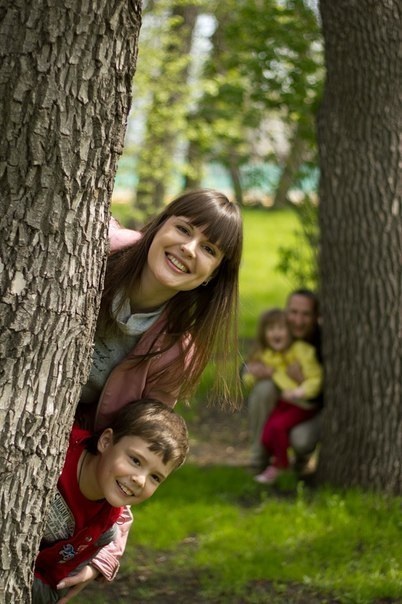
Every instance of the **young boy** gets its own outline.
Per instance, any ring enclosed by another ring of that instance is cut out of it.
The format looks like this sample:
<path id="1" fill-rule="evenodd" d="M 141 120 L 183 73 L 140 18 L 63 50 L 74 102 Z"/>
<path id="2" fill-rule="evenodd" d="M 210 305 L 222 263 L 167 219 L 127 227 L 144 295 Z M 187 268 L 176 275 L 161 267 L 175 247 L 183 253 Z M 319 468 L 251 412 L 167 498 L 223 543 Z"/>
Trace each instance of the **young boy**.
<path id="1" fill-rule="evenodd" d="M 74 426 L 71 434 L 64 467 L 58 481 L 56 495 L 48 513 L 44 534 L 35 565 L 35 576 L 33 588 L 33 604 L 46 604 L 56 602 L 67 592 L 59 586 L 64 578 L 79 571 L 86 566 L 101 548 L 113 540 L 115 533 L 115 524 L 125 506 L 136 505 L 149 498 L 172 471 L 182 465 L 188 451 L 188 434 L 184 420 L 169 407 L 158 401 L 144 399 L 131 403 L 122 409 L 111 426 L 100 433 L 92 435 L 86 431 Z"/>

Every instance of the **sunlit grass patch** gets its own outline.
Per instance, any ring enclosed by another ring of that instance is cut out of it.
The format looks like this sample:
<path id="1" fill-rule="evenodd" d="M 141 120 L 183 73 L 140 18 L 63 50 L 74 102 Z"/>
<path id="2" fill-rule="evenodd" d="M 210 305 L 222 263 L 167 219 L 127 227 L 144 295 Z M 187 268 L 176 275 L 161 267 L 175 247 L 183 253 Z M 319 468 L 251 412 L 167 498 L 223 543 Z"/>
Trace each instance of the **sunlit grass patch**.
<path id="1" fill-rule="evenodd" d="M 355 491 L 344 494 L 330 490 L 307 492 L 300 486 L 289 496 L 276 495 L 275 490 L 255 484 L 251 476 L 243 469 L 226 467 L 204 468 L 187 466 L 171 478 L 155 499 L 146 504 L 137 515 L 138 524 L 133 532 L 130 543 L 134 558 L 136 545 L 148 547 L 151 542 L 156 556 L 158 550 L 178 553 L 175 563 L 181 565 L 186 564 L 202 572 L 205 591 L 212 596 L 220 592 L 239 594 L 246 593 L 250 583 L 261 580 L 268 580 L 279 584 L 292 582 L 305 585 L 325 593 L 334 592 L 346 602 L 371 602 L 380 597 L 400 597 L 402 593 L 402 551 L 400 515 L 401 501 Z M 193 545 L 191 558 L 181 547 L 189 538 Z"/>
<path id="2" fill-rule="evenodd" d="M 277 270 L 279 259 L 279 247 L 288 246 L 295 240 L 294 231 L 297 227 L 297 217 L 291 209 L 283 210 L 245 209 L 243 213 L 244 229 L 244 246 L 240 277 L 240 338 L 255 338 L 256 322 L 261 312 L 272 306 L 283 306 L 287 295 L 292 287 L 284 275 Z"/>

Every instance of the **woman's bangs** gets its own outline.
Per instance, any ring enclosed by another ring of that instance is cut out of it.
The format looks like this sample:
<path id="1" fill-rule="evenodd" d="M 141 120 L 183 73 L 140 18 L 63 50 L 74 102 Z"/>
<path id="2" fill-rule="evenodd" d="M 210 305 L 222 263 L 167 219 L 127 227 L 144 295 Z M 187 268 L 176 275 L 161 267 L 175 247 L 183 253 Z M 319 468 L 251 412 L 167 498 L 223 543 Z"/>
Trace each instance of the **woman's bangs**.
<path id="1" fill-rule="evenodd" d="M 238 206 L 229 202 L 228 198 L 223 194 L 213 190 L 205 189 L 186 193 L 172 202 L 166 209 L 166 216 L 182 216 L 188 219 L 191 224 L 201 229 L 205 234 L 208 240 L 219 248 L 227 259 L 235 259 L 241 253 L 242 241 L 242 222 Z"/>
<path id="2" fill-rule="evenodd" d="M 205 234 L 209 241 L 218 247 L 227 258 L 231 258 L 238 248 L 240 238 L 241 241 L 241 234 L 239 233 L 240 225 L 238 218 L 234 213 L 230 215 L 227 213 L 217 212 L 215 208 L 201 208 L 197 212 L 192 208 L 192 212 L 183 212 L 181 215 L 189 219 L 192 225 L 201 229 Z"/>
<path id="3" fill-rule="evenodd" d="M 239 242 L 239 225 L 229 217 L 226 216 L 219 219 L 215 222 L 206 224 L 200 226 L 203 230 L 209 240 L 221 250 L 225 257 L 231 258 L 238 248 Z"/>

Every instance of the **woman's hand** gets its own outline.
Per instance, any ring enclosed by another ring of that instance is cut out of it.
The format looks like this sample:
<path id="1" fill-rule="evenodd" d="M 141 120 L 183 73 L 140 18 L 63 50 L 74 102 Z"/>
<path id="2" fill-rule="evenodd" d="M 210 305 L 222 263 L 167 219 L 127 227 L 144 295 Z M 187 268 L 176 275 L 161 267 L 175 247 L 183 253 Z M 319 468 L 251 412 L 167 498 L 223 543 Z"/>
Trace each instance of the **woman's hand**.
<path id="1" fill-rule="evenodd" d="M 110 247 L 109 250 L 111 254 L 122 249 L 129 247 L 136 243 L 141 237 L 139 233 L 130 229 L 127 229 L 120 226 L 117 220 L 111 217 L 109 225 L 109 243 Z"/>
<path id="2" fill-rule="evenodd" d="M 71 587 L 66 595 L 59 600 L 59 604 L 65 604 L 68 602 L 86 587 L 90 583 L 99 576 L 100 572 L 90 565 L 86 565 L 76 574 L 69 576 L 64 579 L 57 585 L 57 589 L 63 589 Z"/>

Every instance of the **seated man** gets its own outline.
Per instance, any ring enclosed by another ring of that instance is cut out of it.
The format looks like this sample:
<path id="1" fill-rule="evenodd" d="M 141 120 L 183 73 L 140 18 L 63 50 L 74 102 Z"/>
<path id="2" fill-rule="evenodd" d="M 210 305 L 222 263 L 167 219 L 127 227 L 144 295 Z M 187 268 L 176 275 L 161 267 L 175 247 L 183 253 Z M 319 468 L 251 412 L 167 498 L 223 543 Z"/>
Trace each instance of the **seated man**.
<path id="1" fill-rule="evenodd" d="M 257 380 L 257 382 L 249 396 L 248 401 L 249 420 L 251 436 L 251 465 L 258 470 L 266 467 L 268 461 L 266 451 L 261 442 L 261 436 L 263 427 L 269 414 L 275 406 L 279 395 L 279 391 L 271 379 L 271 371 L 261 362 L 252 362 L 247 365 L 248 372 L 252 373 Z M 286 311 L 289 328 L 294 339 L 305 341 L 313 345 L 316 350 L 318 360 L 322 363 L 321 344 L 321 330 L 318 322 L 319 316 L 319 308 L 317 296 L 310 290 L 300 289 L 291 293 L 287 300 Z M 302 470 L 316 446 L 319 438 L 321 414 L 320 412 L 311 419 L 296 426 L 290 433 L 290 441 L 296 456 L 296 468 Z M 299 383 L 304 380 L 299 364 L 295 364 L 288 369 L 289 376 Z M 322 407 L 322 393 L 317 400 L 317 404 Z"/>

